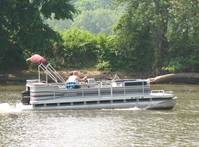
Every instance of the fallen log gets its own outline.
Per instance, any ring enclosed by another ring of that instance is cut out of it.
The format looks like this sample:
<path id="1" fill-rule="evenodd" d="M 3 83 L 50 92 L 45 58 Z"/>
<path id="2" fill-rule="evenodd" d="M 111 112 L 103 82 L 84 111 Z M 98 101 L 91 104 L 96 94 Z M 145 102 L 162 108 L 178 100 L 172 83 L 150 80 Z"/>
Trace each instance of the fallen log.
<path id="1" fill-rule="evenodd" d="M 173 74 L 169 74 L 158 76 L 154 78 L 149 78 L 150 82 L 150 83 L 154 84 L 161 83 L 184 83 L 195 84 L 199 83 L 199 73 L 171 73 Z"/>

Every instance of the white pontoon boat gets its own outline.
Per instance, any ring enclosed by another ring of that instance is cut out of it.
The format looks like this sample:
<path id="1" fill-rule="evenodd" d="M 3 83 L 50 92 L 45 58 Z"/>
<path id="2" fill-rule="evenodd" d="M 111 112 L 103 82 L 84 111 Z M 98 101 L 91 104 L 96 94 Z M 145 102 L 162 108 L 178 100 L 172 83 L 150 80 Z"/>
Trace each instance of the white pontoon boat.
<path id="1" fill-rule="evenodd" d="M 38 79 L 34 80 L 27 80 L 26 85 L 26 90 L 22 94 L 22 103 L 26 105 L 31 105 L 33 109 L 71 109 L 103 109 L 126 108 L 130 108 L 135 107 L 147 109 L 172 109 L 176 103 L 176 99 L 175 95 L 171 92 L 167 92 L 163 90 L 151 90 L 149 80 L 137 79 L 123 79 L 107 81 L 96 81 L 92 78 L 87 80 L 88 82 L 80 85 L 80 88 L 76 89 L 70 88 L 66 86 L 65 81 L 61 75 L 49 64 L 48 65 L 40 64 L 38 67 Z M 42 81 L 41 76 L 41 70 L 45 73 L 46 77 L 45 81 Z"/>

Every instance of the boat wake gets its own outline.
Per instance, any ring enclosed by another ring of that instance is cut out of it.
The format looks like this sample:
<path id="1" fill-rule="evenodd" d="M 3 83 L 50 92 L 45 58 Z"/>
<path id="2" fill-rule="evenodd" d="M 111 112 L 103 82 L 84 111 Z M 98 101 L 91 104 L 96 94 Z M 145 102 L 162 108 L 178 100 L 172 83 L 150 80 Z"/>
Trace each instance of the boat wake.
<path id="1" fill-rule="evenodd" d="M 132 108 L 125 108 L 115 109 L 113 110 L 124 111 L 133 111 L 146 110 L 143 108 L 134 107 Z"/>
<path id="2" fill-rule="evenodd" d="M 3 113 L 18 113 L 24 110 L 29 110 L 32 108 L 30 106 L 26 106 L 21 103 L 17 103 L 16 105 L 12 105 L 7 103 L 0 103 L 0 114 Z"/>

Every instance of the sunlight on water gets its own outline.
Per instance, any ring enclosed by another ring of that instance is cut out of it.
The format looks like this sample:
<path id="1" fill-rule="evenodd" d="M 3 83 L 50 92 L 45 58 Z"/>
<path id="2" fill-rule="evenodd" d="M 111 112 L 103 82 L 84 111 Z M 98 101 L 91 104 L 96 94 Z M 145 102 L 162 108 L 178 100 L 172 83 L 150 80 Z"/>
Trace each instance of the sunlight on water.
<path id="1" fill-rule="evenodd" d="M 7 103 L 1 103 L 0 106 L 0 113 L 17 113 L 22 111 L 23 110 L 30 110 L 31 108 L 31 106 L 26 106 L 21 103 L 17 103 L 16 105 L 11 105 Z"/>

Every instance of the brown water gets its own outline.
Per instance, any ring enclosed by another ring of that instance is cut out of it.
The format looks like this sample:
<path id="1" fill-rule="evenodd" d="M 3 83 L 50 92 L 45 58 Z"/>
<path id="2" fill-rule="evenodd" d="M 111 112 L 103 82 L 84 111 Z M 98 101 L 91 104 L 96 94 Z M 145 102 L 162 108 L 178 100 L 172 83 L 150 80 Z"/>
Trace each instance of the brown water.
<path id="1" fill-rule="evenodd" d="M 5 103 L 0 105 L 0 147 L 25 147 L 29 146 L 34 147 L 122 147 L 145 146 L 191 146 L 199 146 L 199 85 L 155 85 L 152 89 L 160 89 L 173 90 L 178 97 L 176 106 L 173 110 L 161 111 L 142 110 L 135 108 L 132 109 L 110 110 L 68 111 L 69 110 L 55 111 L 34 111 L 30 110 L 26 111 L 21 111 L 21 109 L 15 106 L 20 103 L 20 91 L 24 88 L 21 86 L 0 86 L 0 103 Z"/>

